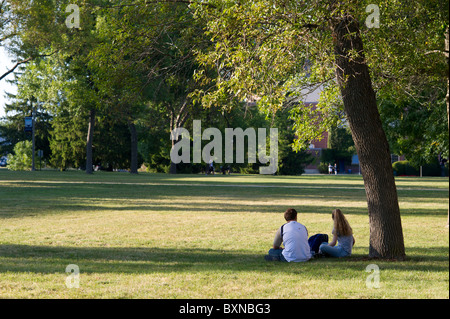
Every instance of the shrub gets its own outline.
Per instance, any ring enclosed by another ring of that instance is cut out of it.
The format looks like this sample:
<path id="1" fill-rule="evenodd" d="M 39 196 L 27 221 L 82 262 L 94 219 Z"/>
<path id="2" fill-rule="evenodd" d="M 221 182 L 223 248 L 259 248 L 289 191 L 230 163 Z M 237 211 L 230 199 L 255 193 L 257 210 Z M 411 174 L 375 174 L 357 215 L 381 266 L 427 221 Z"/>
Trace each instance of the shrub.
<path id="1" fill-rule="evenodd" d="M 441 166 L 440 166 L 438 161 L 437 160 L 434 162 L 425 164 L 422 168 L 422 175 L 425 176 L 441 176 Z"/>
<path id="2" fill-rule="evenodd" d="M 392 164 L 393 169 L 396 176 L 407 175 L 411 175 L 420 176 L 420 167 L 416 168 L 410 162 L 405 160 L 406 161 L 399 161 Z M 438 162 L 427 163 L 422 166 L 422 176 L 441 176 L 442 172 L 441 173 L 441 168 Z M 445 176 L 448 176 L 448 164 L 444 169 Z"/>
<path id="3" fill-rule="evenodd" d="M 317 167 L 317 168 L 319 171 L 319 173 L 324 174 L 328 174 L 328 164 L 324 162 L 321 162 Z"/>
<path id="4" fill-rule="evenodd" d="M 419 175 L 419 170 L 415 168 L 407 161 L 397 161 L 399 162 L 394 162 L 392 165 L 395 175 L 399 176 L 404 175 Z"/>
<path id="5" fill-rule="evenodd" d="M 22 141 L 17 143 L 14 147 L 14 155 L 9 155 L 8 160 L 8 166 L 7 164 L 8 169 L 15 171 L 24 170 L 31 170 L 32 162 L 32 143 L 29 141 Z"/>

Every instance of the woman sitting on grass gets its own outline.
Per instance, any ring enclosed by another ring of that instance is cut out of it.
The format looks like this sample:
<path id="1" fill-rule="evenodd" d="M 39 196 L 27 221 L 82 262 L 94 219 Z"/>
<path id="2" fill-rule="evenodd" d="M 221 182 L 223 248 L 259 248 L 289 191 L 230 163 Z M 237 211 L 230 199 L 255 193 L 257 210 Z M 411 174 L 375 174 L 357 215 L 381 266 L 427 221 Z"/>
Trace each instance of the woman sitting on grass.
<path id="1" fill-rule="evenodd" d="M 332 213 L 332 218 L 334 222 L 334 226 L 332 231 L 333 237 L 332 241 L 329 243 L 324 243 L 320 245 L 319 252 L 326 256 L 337 257 L 343 257 L 350 256 L 352 252 L 352 248 L 355 242 L 352 229 L 349 224 L 347 220 L 343 214 L 340 209 L 335 209 Z"/>

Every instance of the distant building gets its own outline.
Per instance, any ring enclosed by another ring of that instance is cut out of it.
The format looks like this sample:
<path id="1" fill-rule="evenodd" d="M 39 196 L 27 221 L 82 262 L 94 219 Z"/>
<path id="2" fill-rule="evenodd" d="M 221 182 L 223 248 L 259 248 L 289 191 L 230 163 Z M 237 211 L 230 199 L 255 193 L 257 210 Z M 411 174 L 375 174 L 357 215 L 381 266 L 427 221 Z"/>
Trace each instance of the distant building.
<path id="1" fill-rule="evenodd" d="M 320 158 L 323 150 L 328 148 L 328 140 L 329 136 L 327 131 L 321 133 L 321 139 L 316 139 L 309 142 L 309 149 L 306 151 L 311 154 L 314 158 L 313 162 L 305 167 L 305 173 L 319 173 L 318 166 L 320 162 Z M 308 91 L 303 89 L 301 100 L 306 107 L 310 107 L 311 109 L 315 109 L 318 103 L 322 89 L 323 87 L 319 86 L 314 89 Z"/>
<path id="2" fill-rule="evenodd" d="M 315 158 L 312 163 L 305 167 L 305 173 L 319 173 L 318 167 L 320 163 L 321 154 L 324 149 L 328 149 L 328 143 L 329 135 L 327 131 L 321 133 L 321 138 L 309 142 L 309 149 L 306 151 L 309 153 Z M 322 89 L 319 85 L 316 89 L 307 92 L 303 91 L 304 95 L 300 98 L 298 100 L 303 102 L 305 106 L 310 108 L 315 109 L 318 103 Z M 352 158 L 351 164 L 342 164 L 340 168 L 346 173 L 351 173 L 356 174 L 360 173 L 360 168 L 358 155 L 354 154 Z M 399 156 L 391 153 L 391 162 L 401 161 L 405 160 L 405 156 Z"/>

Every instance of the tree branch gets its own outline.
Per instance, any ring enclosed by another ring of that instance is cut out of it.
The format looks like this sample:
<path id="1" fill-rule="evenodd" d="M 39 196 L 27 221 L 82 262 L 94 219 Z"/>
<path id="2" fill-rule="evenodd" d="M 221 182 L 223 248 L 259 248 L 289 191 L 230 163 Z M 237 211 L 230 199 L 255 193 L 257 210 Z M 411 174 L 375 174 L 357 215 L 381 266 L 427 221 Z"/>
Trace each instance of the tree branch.
<path id="1" fill-rule="evenodd" d="M 0 81 L 14 71 L 19 65 L 26 63 L 34 59 L 33 57 L 30 57 L 26 59 L 18 62 L 9 70 L 2 75 L 0 77 Z"/>
<path id="2" fill-rule="evenodd" d="M 9 70 L 2 75 L 0 77 L 0 81 L 14 71 L 19 65 L 30 62 L 31 61 L 38 57 L 45 57 L 53 55 L 56 51 L 53 52 L 49 54 L 44 54 L 38 55 L 34 57 L 33 56 L 18 62 Z"/>
<path id="3" fill-rule="evenodd" d="M 155 3 L 172 3 L 193 4 L 198 4 L 209 7 L 213 8 L 217 7 L 209 3 L 205 3 L 197 1 L 181 0 L 147 0 L 143 2 L 145 3 L 140 4 L 136 3 L 127 4 L 109 5 L 92 5 L 96 7 L 109 8 L 121 8 L 131 6 L 141 5 L 145 5 Z"/>
<path id="4" fill-rule="evenodd" d="M 432 51 L 428 51 L 423 54 L 426 55 L 427 55 L 435 53 L 443 54 L 444 56 L 448 57 L 449 51 L 447 50 L 441 51 L 443 50 L 430 50 Z"/>

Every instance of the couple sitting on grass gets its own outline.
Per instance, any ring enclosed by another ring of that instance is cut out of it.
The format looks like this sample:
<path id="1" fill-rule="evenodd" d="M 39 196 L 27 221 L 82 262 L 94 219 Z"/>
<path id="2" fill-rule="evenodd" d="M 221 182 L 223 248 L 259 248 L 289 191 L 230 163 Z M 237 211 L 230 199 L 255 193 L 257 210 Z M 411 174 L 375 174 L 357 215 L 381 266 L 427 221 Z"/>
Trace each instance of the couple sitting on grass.
<path id="1" fill-rule="evenodd" d="M 273 248 L 269 250 L 269 254 L 265 256 L 265 260 L 272 261 L 301 262 L 307 261 L 313 257 L 315 253 L 308 241 L 308 232 L 305 226 L 297 222 L 297 211 L 291 207 L 284 214 L 284 218 L 288 222 L 279 228 L 274 239 Z M 337 257 L 343 257 L 350 256 L 355 242 L 353 235 L 352 229 L 340 209 L 335 209 L 332 213 L 332 218 L 334 222 L 332 242 L 328 243 L 327 240 L 321 243 L 318 250 L 318 256 Z M 284 242 L 284 249 L 280 246 Z"/>

